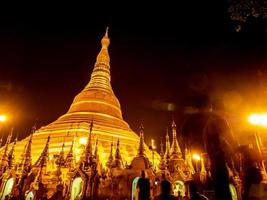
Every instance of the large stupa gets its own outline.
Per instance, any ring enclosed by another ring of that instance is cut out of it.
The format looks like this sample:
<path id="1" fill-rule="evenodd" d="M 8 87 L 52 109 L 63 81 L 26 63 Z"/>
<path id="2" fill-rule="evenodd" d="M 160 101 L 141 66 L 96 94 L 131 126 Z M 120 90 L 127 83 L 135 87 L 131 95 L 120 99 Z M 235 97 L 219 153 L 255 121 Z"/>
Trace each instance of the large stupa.
<path id="1" fill-rule="evenodd" d="M 76 155 L 76 159 L 79 159 L 84 144 L 89 133 L 89 126 L 91 121 L 93 121 L 93 128 L 92 135 L 93 141 L 97 139 L 98 141 L 98 151 L 103 165 L 108 159 L 111 143 L 120 140 L 120 150 L 124 162 L 130 163 L 134 156 L 136 156 L 139 142 L 139 136 L 131 130 L 127 122 L 123 120 L 120 103 L 114 93 L 111 85 L 110 60 L 108 49 L 110 42 L 107 29 L 105 34 L 101 41 L 102 47 L 97 57 L 89 83 L 85 87 L 74 99 L 67 113 L 61 116 L 55 121 L 45 126 L 34 132 L 32 140 L 32 157 L 33 163 L 38 159 L 45 145 L 48 136 L 51 136 L 49 146 L 49 153 L 50 157 L 59 154 L 62 148 L 63 141 L 65 144 L 64 152 L 68 152 L 70 149 L 73 142 Z M 28 138 L 25 139 L 17 143 L 16 152 L 16 161 L 20 159 Z M 152 154 L 146 145 L 146 156 L 152 160 Z"/>

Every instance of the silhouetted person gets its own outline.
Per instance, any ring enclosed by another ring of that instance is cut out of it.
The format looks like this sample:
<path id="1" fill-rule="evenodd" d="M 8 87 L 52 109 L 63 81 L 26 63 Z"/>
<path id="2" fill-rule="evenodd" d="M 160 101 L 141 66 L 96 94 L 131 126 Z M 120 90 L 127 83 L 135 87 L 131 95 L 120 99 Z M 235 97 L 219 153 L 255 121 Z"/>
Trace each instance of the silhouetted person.
<path id="1" fill-rule="evenodd" d="M 183 198 L 180 191 L 178 191 L 178 197 L 177 195 L 178 200 L 182 200 Z"/>
<path id="2" fill-rule="evenodd" d="M 243 155 L 243 161 L 242 168 L 243 168 L 242 172 L 243 172 L 242 180 L 244 190 L 243 195 L 243 200 L 248 200 L 257 199 L 261 200 L 262 199 L 267 199 L 267 185 L 264 183 L 262 183 L 263 177 L 261 173 L 261 169 L 259 168 L 258 167 L 258 163 L 260 159 L 257 155 L 256 152 L 246 146 L 243 146 L 241 150 L 241 151 Z"/>
<path id="3" fill-rule="evenodd" d="M 190 200 L 188 192 L 188 191 L 189 190 L 185 191 L 185 197 L 184 195 L 183 200 Z"/>
<path id="4" fill-rule="evenodd" d="M 148 178 L 146 178 L 145 173 L 142 169 L 141 174 L 141 179 L 140 177 L 137 183 L 137 189 L 139 190 L 138 195 L 138 200 L 150 200 L 150 182 Z"/>
<path id="5" fill-rule="evenodd" d="M 166 180 L 162 180 L 161 183 L 161 194 L 159 196 L 155 197 L 155 200 L 178 200 L 178 198 L 174 197 L 176 196 L 171 195 L 171 184 L 170 182 Z"/>
<path id="6" fill-rule="evenodd" d="M 251 181 L 251 186 L 250 184 L 248 199 L 251 200 L 257 199 L 258 200 L 262 200 L 267 199 L 267 184 L 262 182 L 263 178 L 262 173 L 261 175 L 261 170 L 259 168 L 254 167 L 251 171 L 251 174 L 250 174 L 252 178 Z"/>
<path id="7" fill-rule="evenodd" d="M 51 198 L 48 199 L 52 200 L 62 200 L 63 198 L 63 186 L 64 185 L 60 184 L 56 187 L 56 192 L 54 194 Z"/>
<path id="8" fill-rule="evenodd" d="M 202 195 L 197 191 L 197 187 L 195 183 L 192 181 L 189 182 L 190 199 L 191 200 L 208 200 L 208 198 L 203 195 Z"/>
<path id="9" fill-rule="evenodd" d="M 197 112 L 188 117 L 183 127 L 182 134 L 185 141 L 185 145 L 192 150 L 198 152 L 207 152 L 209 156 L 210 162 L 210 171 L 212 176 L 215 192 L 216 200 L 232 200 L 229 188 L 229 177 L 228 170 L 226 166 L 226 161 L 232 169 L 232 159 L 233 151 L 232 147 L 235 148 L 236 144 L 234 140 L 229 126 L 226 120 L 220 116 L 212 112 L 212 107 L 210 99 L 207 95 L 203 95 L 196 98 L 195 107 Z"/>

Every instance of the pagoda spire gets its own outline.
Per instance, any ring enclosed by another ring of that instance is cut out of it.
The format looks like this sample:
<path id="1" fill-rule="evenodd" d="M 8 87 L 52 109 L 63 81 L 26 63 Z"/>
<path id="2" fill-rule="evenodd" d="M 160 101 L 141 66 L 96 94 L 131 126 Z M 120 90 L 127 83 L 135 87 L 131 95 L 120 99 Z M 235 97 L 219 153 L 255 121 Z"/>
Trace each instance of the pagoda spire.
<path id="1" fill-rule="evenodd" d="M 107 162 L 106 165 L 108 168 L 111 168 L 113 163 L 114 158 L 113 157 L 113 142 L 111 142 L 110 154 Z"/>
<path id="2" fill-rule="evenodd" d="M 138 156 L 145 156 L 145 150 L 144 135 L 144 128 L 142 123 L 141 122 L 140 129 L 140 136 L 138 152 Z"/>
<path id="3" fill-rule="evenodd" d="M 36 160 L 35 166 L 39 166 L 43 167 L 46 166 L 49 158 L 49 149 L 50 135 L 49 135 L 47 139 L 47 141 L 43 150 L 40 156 L 37 161 Z"/>
<path id="4" fill-rule="evenodd" d="M 172 124 L 172 131 L 173 139 L 171 149 L 171 158 L 182 158 L 182 154 L 181 151 L 177 138 L 176 129 L 176 125 L 173 119 Z"/>
<path id="5" fill-rule="evenodd" d="M 101 41 L 101 45 L 102 45 L 101 49 L 97 57 L 94 67 L 93 72 L 91 75 L 91 79 L 89 83 L 85 88 L 85 90 L 88 88 L 96 88 L 105 90 L 113 93 L 110 82 L 111 78 L 110 73 L 110 57 L 108 51 L 108 47 L 110 43 L 110 40 L 108 36 L 108 26 L 105 33 L 105 34 Z"/>
<path id="6" fill-rule="evenodd" d="M 88 141 L 85 149 L 84 156 L 84 163 L 86 166 L 92 163 L 93 159 L 92 148 L 92 134 L 93 122 L 90 122 L 89 126 L 89 130 Z"/>
<path id="7" fill-rule="evenodd" d="M 160 154 L 160 158 L 159 169 L 161 170 L 165 170 L 167 166 L 166 165 L 166 161 L 164 157 L 164 146 L 162 140 L 160 145 L 161 147 Z"/>
<path id="8" fill-rule="evenodd" d="M 64 153 L 65 143 L 65 139 L 64 137 L 64 142 L 62 144 L 61 150 L 59 155 L 58 162 L 59 163 L 57 163 L 59 168 L 62 168 L 60 167 L 64 165 Z"/>
<path id="9" fill-rule="evenodd" d="M 57 173 L 59 184 L 62 183 L 62 179 L 61 176 L 62 174 L 61 167 L 64 166 L 65 162 L 64 163 L 65 159 L 64 161 L 64 154 L 65 142 L 65 138 L 64 136 L 64 140 L 62 144 L 61 153 L 60 151 L 59 157 L 57 161 Z"/>
<path id="10" fill-rule="evenodd" d="M 117 144 L 115 155 L 114 166 L 117 168 L 122 168 L 122 158 L 120 152 L 120 142 L 118 137 Z"/>
<path id="11" fill-rule="evenodd" d="M 99 159 L 98 152 L 98 138 L 96 138 L 95 146 L 94 151 L 94 159 L 97 160 Z"/>
<path id="12" fill-rule="evenodd" d="M 69 167 L 70 169 L 74 168 L 75 163 L 74 162 L 73 148 L 74 144 L 74 138 L 70 147 L 70 149 L 66 157 L 65 162 L 65 166 Z"/>
<path id="13" fill-rule="evenodd" d="M 32 129 L 30 134 L 29 139 L 25 146 L 24 150 L 21 155 L 21 163 L 19 165 L 19 173 L 20 171 L 18 182 L 18 184 L 21 191 L 24 186 L 25 180 L 24 178 L 27 177 L 29 172 L 30 172 L 32 164 L 31 159 L 31 149 L 33 133 L 35 132 L 35 129 Z"/>
<path id="14" fill-rule="evenodd" d="M 31 129 L 31 131 L 28 142 L 27 143 L 25 146 L 23 153 L 21 155 L 21 162 L 20 166 L 22 167 L 22 171 L 23 170 L 29 171 L 32 165 L 31 151 L 32 143 L 33 134 L 34 134 L 37 128 L 36 121 Z"/>
<path id="15" fill-rule="evenodd" d="M 10 133 L 7 138 L 3 153 L 1 163 L 1 172 L 4 172 L 6 168 L 8 165 L 8 151 L 9 145 L 11 141 L 14 129 L 13 126 L 10 131 Z"/>
<path id="16" fill-rule="evenodd" d="M 165 155 L 164 156 L 166 160 L 169 160 L 170 156 L 170 151 L 171 147 L 170 149 L 170 143 L 168 131 L 168 127 L 167 126 L 166 133 L 166 146 Z"/>
<path id="17" fill-rule="evenodd" d="M 43 166 L 39 166 L 38 168 L 39 168 L 36 175 L 34 180 L 32 184 L 30 185 L 32 186 L 34 190 L 39 190 L 39 185 L 42 181 L 42 178 Z"/>
<path id="18" fill-rule="evenodd" d="M 8 165 L 10 169 L 14 167 L 15 161 L 15 157 L 14 152 L 15 154 L 15 149 L 17 141 L 17 136 L 14 141 L 13 145 L 8 155 Z"/>
<path id="19" fill-rule="evenodd" d="M 32 131 L 29 137 L 29 139 L 24 149 L 24 151 L 21 156 L 22 158 L 21 164 L 22 170 L 22 171 L 29 172 L 32 165 L 31 154 L 31 150 L 32 142 L 33 134 L 35 131 L 35 129 L 32 129 Z"/>

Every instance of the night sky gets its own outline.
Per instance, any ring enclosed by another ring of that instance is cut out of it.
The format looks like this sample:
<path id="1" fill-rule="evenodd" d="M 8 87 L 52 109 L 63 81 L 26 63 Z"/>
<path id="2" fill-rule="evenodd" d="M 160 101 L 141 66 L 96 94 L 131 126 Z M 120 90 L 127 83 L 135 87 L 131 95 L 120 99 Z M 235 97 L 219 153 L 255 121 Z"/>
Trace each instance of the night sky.
<path id="1" fill-rule="evenodd" d="M 2 8 L 0 24 L 0 113 L 8 113 L 11 117 L 8 124 L 3 126 L 1 134 L 6 135 L 8 127 L 13 126 L 21 139 L 25 137 L 36 119 L 38 119 L 38 127 L 48 124 L 67 111 L 75 95 L 82 90 L 88 81 L 93 68 L 96 57 L 100 49 L 100 41 L 105 31 L 106 26 L 110 26 L 109 33 L 111 44 L 109 48 L 111 60 L 111 70 L 113 90 L 120 101 L 124 118 L 130 125 L 133 130 L 138 130 L 141 120 L 145 127 L 146 140 L 163 135 L 173 116 L 176 121 L 179 130 L 185 118 L 185 112 L 191 104 L 193 97 L 200 94 L 209 94 L 212 98 L 215 110 L 228 117 L 238 136 L 243 132 L 244 127 L 240 128 L 247 113 L 264 109 L 264 101 L 267 91 L 266 86 L 267 44 L 266 35 L 259 33 L 236 33 L 228 16 L 226 2 L 217 0 L 216 4 L 212 1 L 195 1 L 180 2 L 176 5 L 170 3 L 150 4 L 108 5 L 103 2 L 99 5 L 44 5 L 26 9 L 9 7 L 8 9 Z M 175 107 L 174 111 L 168 110 L 168 105 Z"/>

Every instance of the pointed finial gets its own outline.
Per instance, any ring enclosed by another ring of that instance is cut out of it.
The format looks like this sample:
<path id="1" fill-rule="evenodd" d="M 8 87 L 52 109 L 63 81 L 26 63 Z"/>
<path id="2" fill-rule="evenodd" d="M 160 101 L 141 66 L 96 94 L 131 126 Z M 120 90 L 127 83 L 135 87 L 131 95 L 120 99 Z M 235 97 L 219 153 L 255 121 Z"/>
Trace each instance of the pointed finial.
<path id="1" fill-rule="evenodd" d="M 176 129 L 176 125 L 173 119 L 172 124 L 172 132 L 173 138 L 171 148 L 171 158 L 181 158 L 181 151 L 177 138 Z"/>
<path id="2" fill-rule="evenodd" d="M 49 135 L 46 142 L 45 146 L 42 152 L 39 157 L 35 163 L 35 166 L 46 166 L 47 162 L 49 158 L 49 150 L 50 136 L 51 138 L 50 133 Z"/>
<path id="3" fill-rule="evenodd" d="M 10 134 L 8 136 L 8 140 L 7 138 L 6 144 L 9 144 L 11 141 L 13 135 L 14 129 L 14 127 L 12 127 L 10 131 Z"/>
<path id="4" fill-rule="evenodd" d="M 119 137 L 117 141 L 117 146 L 115 154 L 115 158 L 113 166 L 117 168 L 122 168 L 123 164 L 120 152 L 119 141 L 120 143 Z"/>
<path id="5" fill-rule="evenodd" d="M 113 140 L 111 143 L 110 154 L 107 162 L 106 165 L 108 168 L 111 168 L 113 163 Z"/>
<path id="6" fill-rule="evenodd" d="M 97 159 L 98 159 L 98 138 L 96 138 L 95 145 L 94 154 L 94 158 Z"/>
<path id="7" fill-rule="evenodd" d="M 8 165 L 10 169 L 14 167 L 15 157 L 14 159 L 15 155 L 14 154 L 17 141 L 17 136 L 14 141 L 13 145 L 8 155 Z"/>
<path id="8" fill-rule="evenodd" d="M 37 118 L 36 120 L 32 128 L 31 127 L 31 132 L 34 133 L 36 131 L 37 127 Z"/>
<path id="9" fill-rule="evenodd" d="M 140 136 L 138 152 L 138 156 L 144 156 L 145 149 L 144 138 L 144 127 L 142 123 L 141 122 L 140 129 Z"/>
<path id="10" fill-rule="evenodd" d="M 106 28 L 105 37 L 108 37 L 108 33 L 109 27 L 107 26 Z"/>
<path id="11" fill-rule="evenodd" d="M 75 141 L 75 137 L 74 136 L 68 153 L 66 157 L 64 162 L 65 166 L 69 167 L 69 169 L 72 169 L 75 165 L 75 161 L 73 153 L 73 149 Z"/>
<path id="12" fill-rule="evenodd" d="M 170 157 L 170 143 L 168 131 L 168 126 L 167 128 L 166 131 L 167 129 L 166 134 L 166 142 L 165 155 L 164 156 L 167 161 Z"/>
<path id="13" fill-rule="evenodd" d="M 161 148 L 160 153 L 161 157 L 164 157 L 164 145 L 162 141 L 162 140 L 161 138 L 161 143 L 160 144 Z"/>
<path id="14" fill-rule="evenodd" d="M 142 131 L 143 132 L 144 131 L 144 127 L 142 121 L 139 128 L 140 132 Z"/>
<path id="15" fill-rule="evenodd" d="M 103 48 L 107 49 L 110 43 L 110 41 L 108 35 L 108 29 L 109 29 L 107 26 L 105 34 L 101 41 L 102 46 L 102 50 Z M 107 53 L 106 51 L 105 54 Z M 109 55 L 104 55 L 107 56 Z M 103 57 L 103 54 L 102 55 Z"/>
<path id="16" fill-rule="evenodd" d="M 172 123 L 172 128 L 176 128 L 176 126 L 175 121 L 173 116 Z"/>
<path id="17" fill-rule="evenodd" d="M 112 93 L 113 93 L 113 91 L 110 82 L 111 78 L 110 71 L 110 58 L 109 54 L 108 49 L 110 42 L 110 40 L 108 36 L 108 26 L 105 33 L 101 40 L 101 49 L 97 56 L 93 71 L 93 72 L 91 75 L 91 79 L 90 81 L 85 88 L 86 89 L 93 87 L 91 88 L 99 88 L 104 89 Z"/>
<path id="18" fill-rule="evenodd" d="M 93 119 L 90 123 L 90 135 L 92 133 L 93 123 Z"/>

